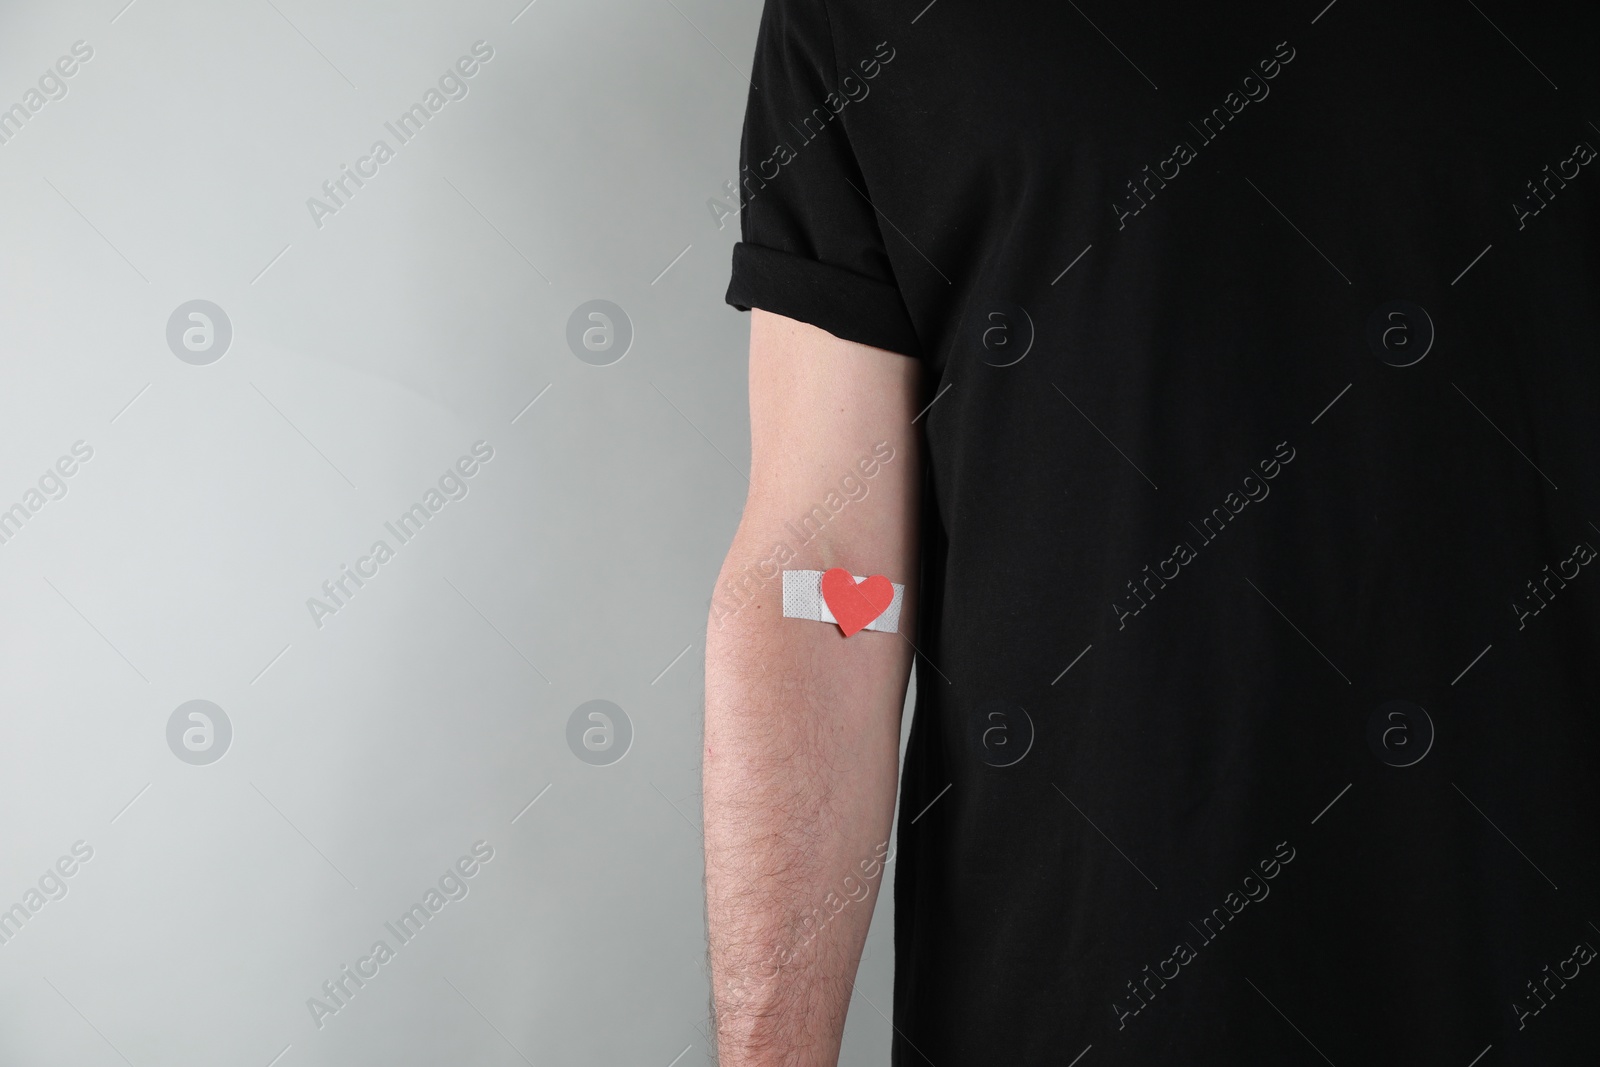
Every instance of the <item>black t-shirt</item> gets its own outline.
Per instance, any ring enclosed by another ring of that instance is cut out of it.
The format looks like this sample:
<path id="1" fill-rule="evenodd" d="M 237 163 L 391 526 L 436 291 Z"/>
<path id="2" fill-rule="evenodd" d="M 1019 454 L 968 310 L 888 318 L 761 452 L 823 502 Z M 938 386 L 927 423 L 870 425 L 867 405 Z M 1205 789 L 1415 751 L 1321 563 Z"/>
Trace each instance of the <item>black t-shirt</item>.
<path id="1" fill-rule="evenodd" d="M 728 298 L 924 361 L 928 469 L 917 688 L 898 822 L 894 1063 L 951 1066 L 1005 1064 L 1545 1064 L 1591 1062 L 1600 1033 L 1600 525 L 1600 12 L 1592 3 L 1455 0 L 1176 4 L 766 0 L 741 151 L 745 197 Z"/>

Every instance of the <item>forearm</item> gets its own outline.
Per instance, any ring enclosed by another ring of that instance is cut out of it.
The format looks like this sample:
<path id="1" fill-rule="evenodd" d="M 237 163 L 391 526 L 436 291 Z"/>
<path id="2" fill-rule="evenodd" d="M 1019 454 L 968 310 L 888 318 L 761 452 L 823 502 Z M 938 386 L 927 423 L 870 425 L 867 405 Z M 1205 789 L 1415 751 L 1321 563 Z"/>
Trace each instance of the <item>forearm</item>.
<path id="1" fill-rule="evenodd" d="M 912 648 L 899 634 L 863 631 L 846 640 L 836 626 L 781 617 L 781 581 L 770 581 L 753 590 L 731 615 L 714 607 L 707 643 L 704 773 L 706 880 L 713 989 L 721 1064 L 725 1067 L 795 1067 L 835 1064 L 859 958 L 883 873 L 895 796 L 900 716 Z M 824 543 L 808 547 L 790 566 L 819 569 L 842 565 L 859 575 L 875 571 L 860 546 Z M 748 514 L 723 570 L 730 579 L 771 546 L 759 514 Z M 905 565 L 905 547 L 897 544 L 883 550 Z M 902 612 L 902 628 L 909 628 L 914 612 Z"/>

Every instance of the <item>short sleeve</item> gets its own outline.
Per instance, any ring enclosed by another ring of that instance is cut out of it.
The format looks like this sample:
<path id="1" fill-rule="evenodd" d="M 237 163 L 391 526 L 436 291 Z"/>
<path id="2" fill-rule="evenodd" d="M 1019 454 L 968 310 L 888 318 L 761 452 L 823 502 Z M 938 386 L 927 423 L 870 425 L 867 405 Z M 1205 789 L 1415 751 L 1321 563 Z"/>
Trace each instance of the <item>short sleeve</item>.
<path id="1" fill-rule="evenodd" d="M 912 356 L 921 355 L 916 331 L 894 277 L 878 218 L 847 129 L 851 108 L 872 106 L 870 97 L 855 104 L 840 90 L 832 32 L 824 0 L 765 0 L 758 32 L 740 150 L 741 240 L 735 244 L 726 302 L 744 312 L 754 307 L 812 324 L 840 338 Z"/>

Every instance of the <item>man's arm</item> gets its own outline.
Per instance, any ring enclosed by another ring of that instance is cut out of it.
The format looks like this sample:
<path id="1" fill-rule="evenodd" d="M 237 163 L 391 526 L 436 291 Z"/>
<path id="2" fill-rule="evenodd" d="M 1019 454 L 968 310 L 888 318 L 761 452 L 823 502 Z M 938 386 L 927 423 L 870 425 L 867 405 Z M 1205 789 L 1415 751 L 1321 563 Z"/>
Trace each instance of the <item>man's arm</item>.
<path id="1" fill-rule="evenodd" d="M 919 363 L 908 357 L 839 339 L 816 327 L 753 309 L 749 380 L 752 435 L 751 487 L 741 522 L 719 578 L 708 627 L 703 768 L 705 853 L 710 955 L 720 1063 L 725 1067 L 829 1067 L 836 1063 L 853 982 L 883 871 L 895 799 L 901 715 L 914 639 L 917 520 L 921 454 L 915 426 Z M 897 634 L 863 630 L 846 639 L 836 625 L 781 617 L 781 569 L 827 570 L 838 565 L 856 575 L 881 574 L 907 587 Z"/>

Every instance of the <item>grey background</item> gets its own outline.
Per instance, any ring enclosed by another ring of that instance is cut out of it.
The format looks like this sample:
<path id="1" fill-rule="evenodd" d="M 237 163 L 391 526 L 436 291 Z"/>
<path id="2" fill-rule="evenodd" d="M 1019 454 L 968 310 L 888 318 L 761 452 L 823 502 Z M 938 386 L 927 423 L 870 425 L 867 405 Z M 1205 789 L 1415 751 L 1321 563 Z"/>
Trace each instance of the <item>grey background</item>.
<path id="1" fill-rule="evenodd" d="M 754 0 L 469 0 L 462 2 L 76 0 L 0 6 L 0 107 L 15 103 L 80 39 L 95 52 L 0 148 L 0 508 L 12 508 L 81 439 L 94 454 L 0 546 L 0 909 L 16 905 L 80 839 L 95 852 L 0 948 L 0 1065 L 694 1064 L 710 1061 L 698 796 L 704 629 L 712 583 L 744 502 L 748 453 L 745 359 L 749 320 L 722 304 L 737 216 L 720 228 L 707 200 L 729 198 L 760 4 Z M 479 839 L 495 858 L 319 1030 L 306 1003 L 359 957 Z M 887 879 L 846 1033 L 844 1063 L 887 1062 L 892 954 Z M 568 315 L 591 299 L 615 301 L 632 319 L 632 349 L 613 366 L 588 365 L 566 347 Z M 621 761 L 594 767 L 568 749 L 568 716 L 594 698 L 624 708 L 635 736 Z M 196 298 L 221 306 L 234 331 L 227 353 L 205 367 L 179 360 L 165 341 L 169 315 Z M 223 708 L 233 735 L 222 759 L 194 766 L 168 748 L 168 717 L 191 699 Z M 408 145 L 384 130 L 479 39 L 495 53 Z M 480 439 L 495 454 L 407 545 L 384 531 Z M 318 628 L 306 602 L 382 537 L 396 555 Z M 305 201 L 383 137 L 396 155 L 317 227 Z"/>

